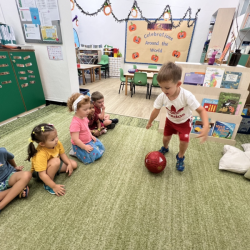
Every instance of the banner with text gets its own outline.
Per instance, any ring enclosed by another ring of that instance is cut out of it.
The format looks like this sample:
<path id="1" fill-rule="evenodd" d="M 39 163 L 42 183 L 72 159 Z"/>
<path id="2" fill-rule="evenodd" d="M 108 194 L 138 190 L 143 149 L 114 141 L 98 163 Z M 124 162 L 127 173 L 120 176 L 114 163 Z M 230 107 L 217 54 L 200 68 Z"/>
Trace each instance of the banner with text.
<path id="1" fill-rule="evenodd" d="M 194 29 L 195 23 L 192 27 L 188 28 L 187 25 L 188 20 L 184 20 L 178 28 L 172 28 L 170 21 L 160 21 L 155 24 L 149 24 L 143 20 L 133 20 L 127 23 L 126 28 L 126 39 L 125 58 L 125 62 L 130 63 L 162 64 L 169 61 L 180 61 L 184 62 L 188 60 L 187 59 Z M 174 23 L 178 24 L 178 19 L 173 19 Z M 191 23 L 194 21 L 191 19 Z"/>

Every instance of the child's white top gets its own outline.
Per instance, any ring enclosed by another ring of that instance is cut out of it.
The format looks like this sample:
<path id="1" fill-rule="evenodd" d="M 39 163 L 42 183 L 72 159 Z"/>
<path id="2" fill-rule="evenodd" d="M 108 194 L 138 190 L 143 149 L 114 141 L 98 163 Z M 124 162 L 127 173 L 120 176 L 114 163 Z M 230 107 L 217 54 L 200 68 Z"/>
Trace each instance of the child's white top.
<path id="1" fill-rule="evenodd" d="M 200 104 L 196 99 L 194 95 L 191 92 L 180 87 L 180 92 L 177 98 L 171 101 L 165 94 L 166 93 L 161 93 L 157 98 L 154 103 L 154 108 L 159 109 L 161 109 L 162 106 L 166 107 L 167 111 L 167 116 L 170 121 L 177 124 L 183 123 L 185 122 L 192 117 L 192 111 L 197 109 L 200 105 Z"/>

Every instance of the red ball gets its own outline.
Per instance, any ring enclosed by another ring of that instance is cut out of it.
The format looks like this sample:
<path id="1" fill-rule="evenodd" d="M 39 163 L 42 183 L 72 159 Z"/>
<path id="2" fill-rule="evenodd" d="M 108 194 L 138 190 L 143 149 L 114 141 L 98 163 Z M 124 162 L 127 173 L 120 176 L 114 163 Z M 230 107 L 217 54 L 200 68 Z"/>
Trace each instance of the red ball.
<path id="1" fill-rule="evenodd" d="M 145 158 L 145 165 L 150 172 L 154 173 L 158 173 L 162 172 L 165 168 L 167 163 L 166 159 L 164 155 L 158 151 L 154 151 L 149 153 L 148 153 Z"/>

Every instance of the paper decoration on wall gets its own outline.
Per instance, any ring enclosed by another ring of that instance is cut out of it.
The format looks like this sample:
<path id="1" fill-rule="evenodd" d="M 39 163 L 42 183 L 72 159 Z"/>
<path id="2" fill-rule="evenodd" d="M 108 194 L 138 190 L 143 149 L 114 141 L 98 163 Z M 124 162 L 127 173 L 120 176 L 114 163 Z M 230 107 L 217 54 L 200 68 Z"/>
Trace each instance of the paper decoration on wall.
<path id="1" fill-rule="evenodd" d="M 62 47 L 60 46 L 47 46 L 48 54 L 50 60 L 63 60 Z"/>
<path id="2" fill-rule="evenodd" d="M 75 47 L 78 47 L 79 49 L 80 45 L 79 38 L 76 30 L 73 28 L 74 37 Z"/>
<path id="3" fill-rule="evenodd" d="M 42 37 L 43 41 L 57 41 L 60 39 L 58 39 L 56 26 L 42 26 L 41 29 Z"/>
<path id="4" fill-rule="evenodd" d="M 161 15 L 156 19 L 153 20 L 155 21 L 150 21 L 148 18 L 144 17 L 142 12 L 139 6 L 138 5 L 136 0 L 134 0 L 132 7 L 126 18 L 122 19 L 118 19 L 113 12 L 111 6 L 110 0 L 105 0 L 104 2 L 98 10 L 92 13 L 83 10 L 81 6 L 78 4 L 78 0 L 74 0 L 74 2 L 80 11 L 84 14 L 88 16 L 94 16 L 98 14 L 99 12 L 104 11 L 105 15 L 108 15 L 112 13 L 113 18 L 118 22 L 127 22 L 131 19 L 129 17 L 133 15 L 132 13 L 135 9 L 139 11 L 141 19 L 146 21 L 148 23 L 156 23 L 161 19 L 163 18 L 166 12 L 170 13 L 170 21 L 173 28 L 178 28 L 184 20 L 189 13 L 189 17 L 187 22 L 187 26 L 188 28 L 192 27 L 197 19 L 200 9 L 198 9 L 195 15 L 195 18 L 191 20 L 191 13 L 192 11 L 190 7 L 187 10 L 183 17 L 179 21 L 179 22 L 175 24 L 172 19 L 172 12 L 169 5 L 166 5 Z M 110 11 L 109 13 L 107 10 L 108 6 Z"/>
<path id="5" fill-rule="evenodd" d="M 164 20 L 167 21 L 170 19 L 171 15 L 170 9 L 169 11 L 165 12 L 163 16 Z"/>
<path id="6" fill-rule="evenodd" d="M 71 6 L 71 11 L 74 10 L 75 5 L 74 0 L 70 0 L 71 4 L 72 8 Z"/>
<path id="7" fill-rule="evenodd" d="M 138 14 L 138 12 L 135 6 L 134 6 L 131 11 L 131 15 L 133 18 L 137 18 Z"/>
<path id="8" fill-rule="evenodd" d="M 72 20 L 72 22 L 76 21 L 76 25 L 78 28 L 78 16 L 76 14 L 75 16 Z"/>
<path id="9" fill-rule="evenodd" d="M 190 47 L 194 30 L 195 27 L 187 28 L 187 20 L 183 21 L 180 27 L 176 29 L 172 29 L 171 23 L 166 23 L 166 21 L 162 20 L 155 24 L 153 23 L 149 24 L 142 20 L 135 20 L 134 18 L 133 23 L 127 23 L 126 32 L 125 63 L 135 63 L 162 64 L 168 61 L 176 62 L 175 61 L 183 62 L 187 61 Z M 173 21 L 178 23 L 178 18 Z"/>
<path id="10" fill-rule="evenodd" d="M 103 9 L 103 11 L 106 16 L 110 15 L 112 11 L 111 4 L 107 2 L 105 2 Z"/>

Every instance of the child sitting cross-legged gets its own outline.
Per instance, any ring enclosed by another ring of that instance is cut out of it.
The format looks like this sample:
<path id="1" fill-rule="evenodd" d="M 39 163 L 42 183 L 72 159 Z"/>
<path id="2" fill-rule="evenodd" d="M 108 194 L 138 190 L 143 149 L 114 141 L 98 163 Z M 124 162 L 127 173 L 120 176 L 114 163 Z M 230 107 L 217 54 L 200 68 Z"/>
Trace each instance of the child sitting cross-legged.
<path id="1" fill-rule="evenodd" d="M 90 101 L 90 111 L 88 115 L 89 122 L 88 124 L 91 132 L 94 136 L 98 137 L 103 134 L 107 133 L 107 132 L 106 128 L 105 128 L 103 123 L 99 120 L 98 116 L 95 112 L 95 110 L 94 106 L 93 101 Z"/>
<path id="2" fill-rule="evenodd" d="M 96 91 L 97 92 L 93 92 L 91 96 L 91 100 L 93 101 L 95 109 L 95 112 L 100 120 L 104 125 L 107 129 L 113 129 L 119 121 L 116 117 L 115 119 L 110 119 L 110 115 L 109 114 L 105 114 L 104 97 L 100 92 Z"/>
<path id="3" fill-rule="evenodd" d="M 32 166 L 31 168 L 32 176 L 43 181 L 45 190 L 52 194 L 56 194 L 57 196 L 61 196 L 65 194 L 65 190 L 64 185 L 57 184 L 53 181 L 55 176 L 62 172 L 66 172 L 70 176 L 77 167 L 77 163 L 73 160 L 69 159 L 65 153 L 64 148 L 62 144 L 58 139 L 57 131 L 53 125 L 44 123 L 37 126 L 32 130 L 31 135 L 30 143 L 28 147 L 28 162 L 32 157 Z M 35 141 L 38 145 L 36 149 L 34 145 Z"/>
<path id="4" fill-rule="evenodd" d="M 30 172 L 28 171 L 21 171 L 23 170 L 23 166 L 17 166 L 14 160 L 14 155 L 6 150 L 4 147 L 0 148 L 0 214 L 2 209 L 12 201 L 15 197 L 19 196 L 19 198 L 23 198 L 27 197 L 29 192 L 29 188 L 27 185 L 29 182 L 32 176 Z"/>
<path id="5" fill-rule="evenodd" d="M 88 117 L 90 109 L 90 98 L 79 93 L 74 93 L 69 99 L 67 103 L 70 112 L 75 112 L 75 113 L 70 125 L 70 130 L 72 147 L 74 156 L 75 156 L 81 161 L 85 164 L 89 164 L 102 157 L 103 153 L 104 153 L 105 149 L 103 145 L 96 137 L 92 135 L 88 125 L 89 121 L 87 117 Z"/>

